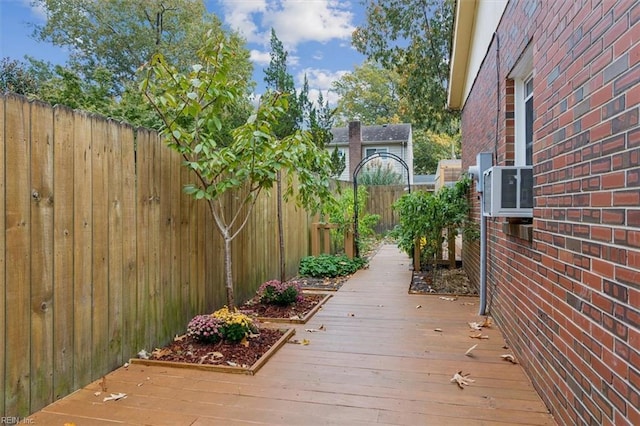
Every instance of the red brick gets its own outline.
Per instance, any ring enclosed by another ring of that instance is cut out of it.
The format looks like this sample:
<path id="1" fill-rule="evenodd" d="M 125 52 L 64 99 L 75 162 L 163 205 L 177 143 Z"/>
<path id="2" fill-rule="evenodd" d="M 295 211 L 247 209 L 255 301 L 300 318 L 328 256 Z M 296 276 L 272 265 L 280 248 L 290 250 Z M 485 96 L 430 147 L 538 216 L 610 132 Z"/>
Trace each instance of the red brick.
<path id="1" fill-rule="evenodd" d="M 626 173 L 622 171 L 621 172 L 611 173 L 602 176 L 602 189 L 616 189 L 625 187 L 626 179 Z"/>

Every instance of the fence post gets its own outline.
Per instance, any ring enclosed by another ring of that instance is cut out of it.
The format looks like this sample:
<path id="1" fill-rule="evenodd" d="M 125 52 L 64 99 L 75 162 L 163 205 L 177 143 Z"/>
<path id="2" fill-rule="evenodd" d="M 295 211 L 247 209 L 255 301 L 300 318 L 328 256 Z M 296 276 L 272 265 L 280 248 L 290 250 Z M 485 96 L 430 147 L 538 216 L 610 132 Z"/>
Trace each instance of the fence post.
<path id="1" fill-rule="evenodd" d="M 345 253 L 349 259 L 353 259 L 355 255 L 355 250 L 354 243 L 355 245 L 353 229 L 350 225 L 344 232 L 344 247 Z"/>
<path id="2" fill-rule="evenodd" d="M 318 256 L 320 253 L 320 239 L 319 235 L 320 231 L 320 223 L 312 223 L 311 236 L 311 252 L 312 256 Z"/>

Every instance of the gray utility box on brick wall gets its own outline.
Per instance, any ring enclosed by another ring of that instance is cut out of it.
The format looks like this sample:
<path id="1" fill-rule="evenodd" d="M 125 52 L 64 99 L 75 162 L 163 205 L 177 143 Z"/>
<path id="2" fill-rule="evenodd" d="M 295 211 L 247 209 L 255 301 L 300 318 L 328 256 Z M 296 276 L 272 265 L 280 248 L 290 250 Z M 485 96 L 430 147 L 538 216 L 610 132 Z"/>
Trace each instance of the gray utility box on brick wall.
<path id="1" fill-rule="evenodd" d="M 483 215 L 490 217 L 521 217 L 528 218 L 533 217 L 533 175 L 532 166 L 495 166 L 490 168 L 483 173 Z"/>

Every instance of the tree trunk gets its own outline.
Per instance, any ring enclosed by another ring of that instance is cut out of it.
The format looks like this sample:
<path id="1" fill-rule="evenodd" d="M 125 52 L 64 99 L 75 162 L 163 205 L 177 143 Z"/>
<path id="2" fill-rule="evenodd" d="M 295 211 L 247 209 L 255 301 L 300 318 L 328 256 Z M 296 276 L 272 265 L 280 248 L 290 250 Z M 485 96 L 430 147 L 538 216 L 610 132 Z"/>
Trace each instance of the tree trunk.
<path id="1" fill-rule="evenodd" d="M 232 263 L 231 243 L 231 239 L 226 235 L 224 236 L 225 248 L 225 280 L 227 295 L 227 304 L 228 308 L 232 311 L 235 307 L 235 299 L 233 286 Z"/>
<path id="2" fill-rule="evenodd" d="M 277 209 L 278 231 L 279 250 L 280 270 L 280 281 L 285 283 L 286 279 L 285 249 L 284 234 L 283 214 L 282 199 L 282 175 L 280 169 L 277 173 L 277 179 L 276 183 L 277 189 Z"/>

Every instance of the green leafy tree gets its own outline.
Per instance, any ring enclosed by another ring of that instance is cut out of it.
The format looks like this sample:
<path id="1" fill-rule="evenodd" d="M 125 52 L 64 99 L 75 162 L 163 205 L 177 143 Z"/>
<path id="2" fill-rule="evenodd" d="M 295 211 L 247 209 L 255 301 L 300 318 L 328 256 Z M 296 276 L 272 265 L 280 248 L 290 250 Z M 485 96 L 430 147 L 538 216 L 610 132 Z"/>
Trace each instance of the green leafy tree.
<path id="1" fill-rule="evenodd" d="M 11 92 L 30 97 L 32 97 L 39 91 L 37 78 L 30 69 L 29 65 L 23 62 L 6 57 L 0 61 L 0 92 Z"/>
<path id="2" fill-rule="evenodd" d="M 460 138 L 460 133 L 452 136 L 446 133 L 437 133 L 429 130 L 417 129 L 413 134 L 414 172 L 418 174 L 432 174 L 436 172 L 438 163 L 441 160 L 451 158 L 460 158 L 461 153 Z"/>
<path id="3" fill-rule="evenodd" d="M 355 68 L 353 73 L 346 74 L 333 83 L 332 89 L 340 96 L 336 109 L 337 120 L 342 126 L 354 119 L 358 119 L 362 124 L 367 125 L 391 123 L 399 123 L 404 119 L 403 114 L 407 110 L 398 94 L 399 76 L 394 70 L 385 69 L 373 61 L 367 61 L 362 65 Z"/>
<path id="4" fill-rule="evenodd" d="M 45 25 L 34 25 L 33 38 L 67 48 L 71 53 L 68 62 L 61 68 L 31 59 L 41 90 L 37 97 L 51 103 L 59 103 L 75 108 L 81 108 L 139 125 L 158 129 L 162 123 L 137 88 L 138 68 L 149 61 L 154 53 L 162 52 L 167 61 L 183 71 L 196 61 L 201 41 L 207 31 L 224 34 L 222 23 L 214 14 L 208 13 L 202 0 L 32 0 L 33 5 L 42 8 L 48 16 Z M 253 70 L 248 51 L 242 47 L 243 41 L 239 35 L 230 32 L 229 36 L 238 47 L 230 60 L 234 63 L 231 74 L 236 78 L 250 82 Z M 236 124 L 245 120 L 252 107 L 247 97 L 241 96 L 233 109 L 226 110 L 221 120 Z M 253 83 L 245 85 L 247 94 L 253 89 Z M 229 124 L 225 129 L 235 127 Z"/>
<path id="5" fill-rule="evenodd" d="M 242 48 L 235 40 L 220 33 L 209 32 L 198 52 L 198 61 L 183 73 L 169 63 L 158 53 L 146 67 L 140 88 L 163 120 L 162 134 L 168 146 L 182 155 L 186 167 L 194 173 L 195 181 L 184 189 L 196 199 L 206 200 L 217 228 L 224 241 L 225 281 L 228 308 L 234 308 L 235 302 L 232 269 L 231 243 L 246 225 L 259 194 L 273 186 L 278 171 L 283 168 L 294 168 L 296 164 L 322 160 L 307 132 L 297 131 L 281 139 L 275 132 L 276 123 L 287 109 L 287 97 L 280 93 L 268 93 L 263 96 L 257 110 L 240 126 L 231 130 L 222 128 L 227 124 L 222 118 L 246 92 L 248 82 L 233 72 L 235 55 Z M 329 193 L 328 183 L 308 173 L 299 173 L 298 178 L 302 186 L 316 194 Z M 223 214 L 225 194 L 233 192 L 247 208 L 237 208 L 232 218 Z M 299 201 L 311 206 L 310 194 L 298 195 Z M 220 134 L 231 134 L 231 140 L 222 140 Z"/>
<path id="6" fill-rule="evenodd" d="M 340 153 L 340 152 L 336 146 L 331 153 L 330 161 L 331 163 L 330 169 L 331 167 L 331 177 L 338 178 L 342 174 L 346 167 L 346 160 L 344 155 Z"/>
<path id="7" fill-rule="evenodd" d="M 399 96 L 412 108 L 407 112 L 411 117 L 411 123 L 440 133 L 457 134 L 459 113 L 446 110 L 446 93 L 448 84 L 450 45 L 452 38 L 453 17 L 455 0 L 399 0 L 395 1 L 374 0 L 367 2 L 366 23 L 353 32 L 353 43 L 356 49 L 389 70 L 399 74 Z"/>

